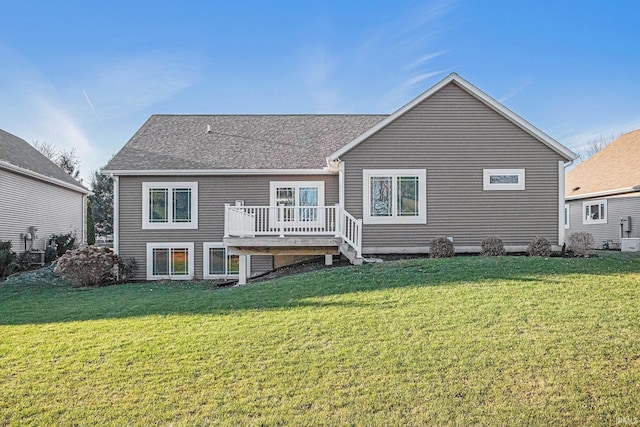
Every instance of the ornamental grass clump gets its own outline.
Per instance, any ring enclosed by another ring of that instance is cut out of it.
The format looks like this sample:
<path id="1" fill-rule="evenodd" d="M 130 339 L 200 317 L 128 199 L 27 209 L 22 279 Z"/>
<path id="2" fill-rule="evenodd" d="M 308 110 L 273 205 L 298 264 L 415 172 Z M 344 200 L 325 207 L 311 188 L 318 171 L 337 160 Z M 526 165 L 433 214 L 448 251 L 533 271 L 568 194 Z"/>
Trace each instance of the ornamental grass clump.
<path id="1" fill-rule="evenodd" d="M 527 252 L 529 256 L 534 256 L 549 257 L 551 254 L 551 245 L 549 241 L 545 238 L 536 235 L 528 245 Z"/>
<path id="2" fill-rule="evenodd" d="M 567 239 L 567 249 L 571 252 L 577 256 L 584 257 L 589 256 L 593 247 L 595 242 L 592 234 L 587 232 L 573 232 Z"/>
<path id="3" fill-rule="evenodd" d="M 429 254 L 431 258 L 439 258 L 454 257 L 454 246 L 452 241 L 445 237 L 434 238 L 430 243 L 430 249 Z"/>
<path id="4" fill-rule="evenodd" d="M 118 257 L 111 251 L 106 248 L 91 246 L 85 246 L 78 249 L 70 250 L 60 257 L 54 271 L 68 281 L 75 287 L 106 286 L 117 282 L 118 264 Z"/>
<path id="5" fill-rule="evenodd" d="M 491 236 L 484 239 L 481 244 L 481 255 L 486 256 L 501 256 L 505 254 L 505 251 L 503 241 L 499 237 Z"/>

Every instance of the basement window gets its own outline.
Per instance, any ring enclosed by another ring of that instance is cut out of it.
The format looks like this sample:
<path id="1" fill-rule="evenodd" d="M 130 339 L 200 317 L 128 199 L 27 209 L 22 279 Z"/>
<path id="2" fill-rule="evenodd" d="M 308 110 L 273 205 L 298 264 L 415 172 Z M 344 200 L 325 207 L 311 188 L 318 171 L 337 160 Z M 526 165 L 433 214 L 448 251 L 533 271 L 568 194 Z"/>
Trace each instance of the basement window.
<path id="1" fill-rule="evenodd" d="M 193 278 L 194 266 L 194 243 L 147 243 L 147 252 L 146 256 L 147 266 L 147 280 L 159 280 L 163 279 L 178 280 L 190 280 Z"/>

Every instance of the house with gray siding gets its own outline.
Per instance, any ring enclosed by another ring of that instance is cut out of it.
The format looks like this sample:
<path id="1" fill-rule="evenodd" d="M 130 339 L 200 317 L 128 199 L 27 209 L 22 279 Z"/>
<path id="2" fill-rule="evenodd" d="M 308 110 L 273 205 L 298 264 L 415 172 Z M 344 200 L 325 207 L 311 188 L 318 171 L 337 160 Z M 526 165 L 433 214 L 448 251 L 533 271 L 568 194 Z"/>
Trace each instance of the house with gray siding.
<path id="1" fill-rule="evenodd" d="M 640 187 L 640 130 L 635 130 L 619 137 L 603 149 L 571 170 L 566 174 L 565 185 L 566 202 L 565 207 L 565 226 L 568 234 L 579 231 L 592 233 L 597 248 L 619 248 L 624 245 L 640 251 Z"/>
<path id="2" fill-rule="evenodd" d="M 12 241 L 12 249 L 19 253 L 29 249 L 44 250 L 48 238 L 53 234 L 73 233 L 80 242 L 86 241 L 86 203 L 85 199 L 89 191 L 31 145 L 19 137 L 0 129 L 0 241 Z"/>
<path id="3" fill-rule="evenodd" d="M 508 251 L 523 251 L 534 236 L 544 236 L 556 247 L 564 243 L 564 164 L 577 155 L 456 74 L 450 75 L 390 115 L 153 115 L 102 171 L 115 179 L 114 247 L 121 256 L 135 258 L 141 267 L 137 279 L 205 279 L 237 277 L 241 283 L 251 276 L 305 256 L 324 255 L 327 263 L 340 253 L 356 264 L 371 254 L 428 254 L 431 239 L 444 236 L 453 240 L 457 252 L 477 252 L 485 236 L 501 236 Z"/>

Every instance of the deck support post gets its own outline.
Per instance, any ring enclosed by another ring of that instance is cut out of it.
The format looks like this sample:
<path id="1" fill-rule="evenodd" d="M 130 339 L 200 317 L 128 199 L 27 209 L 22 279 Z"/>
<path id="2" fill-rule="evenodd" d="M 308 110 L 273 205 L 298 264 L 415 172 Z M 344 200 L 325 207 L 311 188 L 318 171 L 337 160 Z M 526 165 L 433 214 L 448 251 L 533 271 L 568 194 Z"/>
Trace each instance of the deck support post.
<path id="1" fill-rule="evenodd" d="M 325 264 L 326 266 L 330 266 L 333 265 L 333 255 L 325 255 Z"/>
<path id="2" fill-rule="evenodd" d="M 247 255 L 240 255 L 239 258 L 239 277 L 238 284 L 241 285 L 245 285 L 247 282 Z"/>

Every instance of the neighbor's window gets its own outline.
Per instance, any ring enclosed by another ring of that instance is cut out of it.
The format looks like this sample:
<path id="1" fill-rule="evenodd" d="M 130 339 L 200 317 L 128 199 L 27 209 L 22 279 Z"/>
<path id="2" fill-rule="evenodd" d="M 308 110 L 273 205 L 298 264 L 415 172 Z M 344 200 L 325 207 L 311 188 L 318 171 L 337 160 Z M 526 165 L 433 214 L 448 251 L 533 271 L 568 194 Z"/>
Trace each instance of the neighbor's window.
<path id="1" fill-rule="evenodd" d="M 193 229 L 197 229 L 197 202 L 198 182 L 175 183 L 159 182 L 147 182 L 143 184 L 143 229 L 163 229 L 172 228 Z"/>
<path id="2" fill-rule="evenodd" d="M 570 211 L 569 204 L 565 204 L 564 209 L 564 225 L 567 230 L 570 226 Z"/>
<path id="3" fill-rule="evenodd" d="M 603 200 L 596 200 L 583 202 L 583 224 L 598 224 L 607 223 L 607 200 L 605 199 Z"/>
<path id="4" fill-rule="evenodd" d="M 194 243 L 147 243 L 147 280 L 160 279 L 164 279 L 185 280 L 193 278 L 194 260 Z"/>
<path id="5" fill-rule="evenodd" d="M 364 222 L 369 224 L 384 223 L 426 223 L 426 170 L 422 169 L 374 170 L 365 170 L 363 172 L 363 196 Z"/>
<path id="6" fill-rule="evenodd" d="M 525 169 L 483 169 L 483 190 L 525 190 Z"/>
<path id="7" fill-rule="evenodd" d="M 227 248 L 221 243 L 203 243 L 204 253 L 204 278 L 214 278 L 224 276 L 235 275 L 239 274 L 239 255 L 227 255 Z"/>

